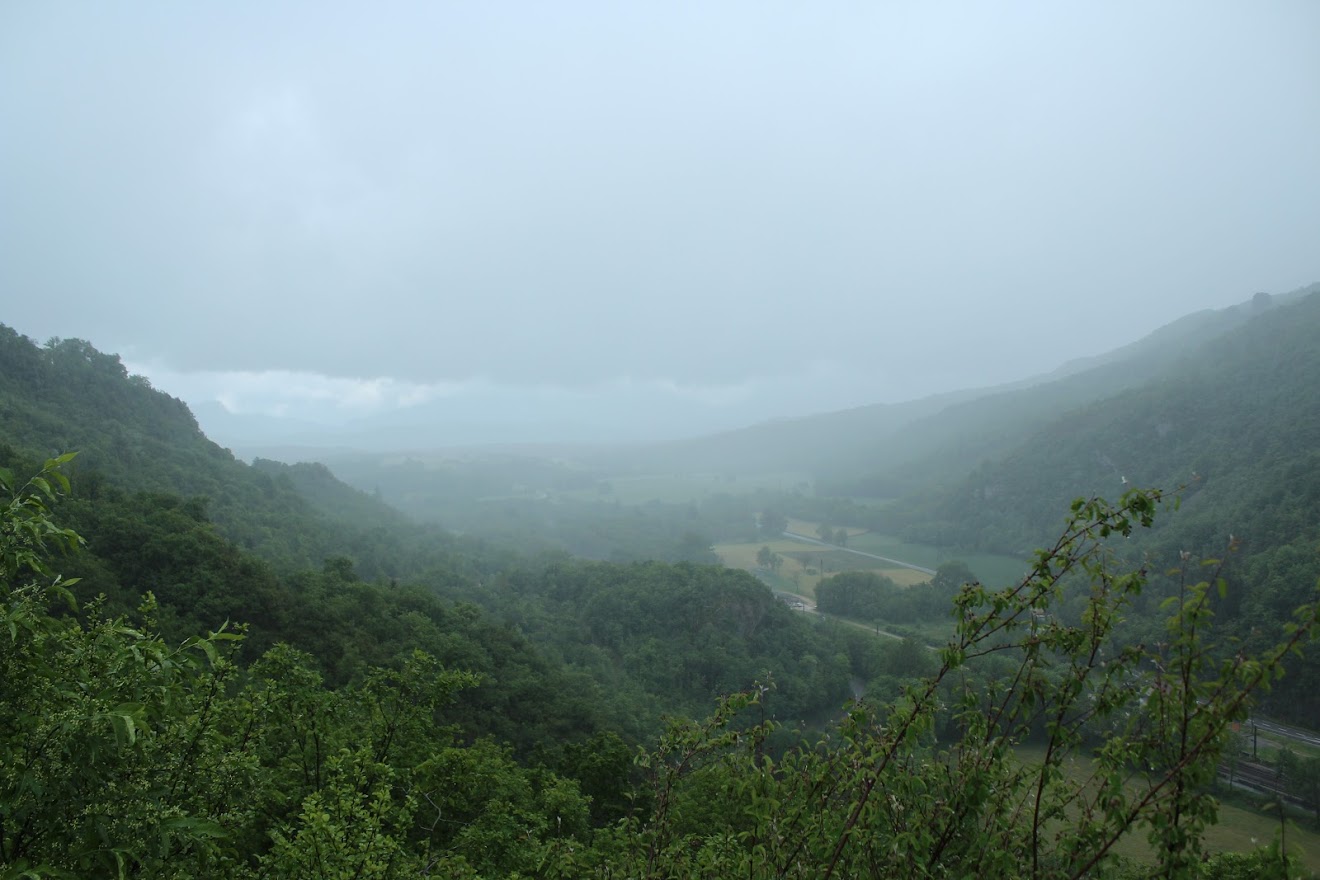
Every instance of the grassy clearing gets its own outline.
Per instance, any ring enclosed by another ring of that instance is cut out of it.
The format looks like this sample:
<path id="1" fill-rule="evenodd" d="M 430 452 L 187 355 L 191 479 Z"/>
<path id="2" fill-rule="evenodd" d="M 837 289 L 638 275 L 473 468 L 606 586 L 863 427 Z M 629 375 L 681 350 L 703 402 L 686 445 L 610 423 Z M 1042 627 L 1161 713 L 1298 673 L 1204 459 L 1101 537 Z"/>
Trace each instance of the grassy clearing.
<path id="1" fill-rule="evenodd" d="M 848 546 L 854 549 L 898 559 L 930 568 L 936 568 L 942 563 L 951 559 L 958 559 L 966 563 L 987 586 L 1000 587 L 1020 580 L 1028 567 L 1028 562 L 1014 557 L 990 554 L 953 553 L 948 549 L 929 545 L 909 543 L 896 537 L 867 532 L 849 535 Z"/>
<path id="2" fill-rule="evenodd" d="M 814 598 L 816 586 L 822 578 L 846 571 L 872 571 L 887 576 L 900 586 L 915 586 L 929 581 L 929 576 L 912 569 L 892 567 L 886 563 L 827 547 L 817 547 L 799 542 L 785 539 L 768 542 L 716 544 L 713 548 L 725 566 L 752 571 L 758 568 L 756 557 L 761 547 L 767 546 L 785 560 L 779 571 L 772 577 L 767 577 L 777 588 Z"/>
<path id="3" fill-rule="evenodd" d="M 880 568 L 878 572 L 887 576 L 899 586 L 909 587 L 928 584 L 930 580 L 930 575 L 908 568 Z"/>
<path id="4" fill-rule="evenodd" d="M 757 567 L 756 557 L 761 547 L 767 546 L 774 552 L 778 553 L 786 559 L 784 568 L 788 569 L 790 560 L 787 555 L 802 545 L 785 540 L 766 542 L 716 544 L 714 549 L 727 567 L 751 570 Z"/>
<path id="5" fill-rule="evenodd" d="M 930 581 L 930 575 L 909 568 L 897 567 L 889 563 L 831 548 L 819 547 L 798 543 L 793 545 L 788 553 L 811 573 L 824 576 L 853 571 L 868 571 L 886 575 L 900 586 L 912 586 Z"/>
<path id="6" fill-rule="evenodd" d="M 963 554 L 951 555 L 948 550 L 930 545 L 910 543 L 892 536 L 881 535 L 857 528 L 848 528 L 847 548 L 854 550 L 884 556 L 918 566 L 933 569 L 952 558 L 962 559 L 983 582 L 992 587 L 1004 586 L 1019 581 L 1029 565 L 1026 561 L 1014 557 L 990 554 Z M 789 519 L 789 532 L 816 539 L 819 523 L 798 519 Z M 917 579 L 907 578 L 899 583 L 914 583 L 927 580 L 927 575 Z M 855 563 L 839 570 L 856 570 L 863 567 Z"/>
<path id="7" fill-rule="evenodd" d="M 1205 848 L 1211 852 L 1248 852 L 1259 846 L 1266 846 L 1280 833 L 1278 816 L 1269 816 L 1229 803 L 1220 803 L 1218 823 L 1206 831 Z M 1304 868 L 1313 876 L 1320 874 L 1320 835 L 1309 828 L 1299 827 L 1290 821 L 1287 831 L 1288 846 L 1300 857 Z M 1155 862 L 1154 852 L 1141 831 L 1127 834 L 1115 847 L 1115 853 L 1147 863 Z M 1066 762 L 1062 769 L 1069 779 L 1075 782 L 1084 782 L 1091 774 L 1091 762 L 1083 755 Z M 1039 765 L 1044 759 L 1044 747 L 1023 744 L 1016 749 L 1019 758 L 1029 764 Z"/>
<path id="8" fill-rule="evenodd" d="M 938 647 L 946 644 L 955 636 L 952 616 L 946 618 L 909 623 L 890 623 L 883 621 L 878 622 L 880 626 L 892 632 L 914 638 L 928 645 Z"/>
<path id="9" fill-rule="evenodd" d="M 954 558 L 961 559 L 990 587 L 1004 586 L 1020 580 L 1029 565 L 1026 561 L 1014 557 L 990 554 L 951 554 L 947 548 L 907 542 L 893 536 L 883 535 L 856 528 L 848 528 L 847 548 L 887 557 L 931 569 L 937 568 L 941 563 Z M 789 519 L 789 531 L 812 538 L 817 537 L 819 523 L 798 519 Z"/>
<path id="10" fill-rule="evenodd" d="M 1248 721 L 1234 727 L 1242 738 L 1242 749 L 1249 753 L 1255 751 L 1260 761 L 1271 763 L 1277 762 L 1281 751 L 1286 748 L 1300 758 L 1320 758 L 1320 747 L 1307 742 L 1303 737 L 1315 735 L 1316 731 L 1284 724 L 1284 729 L 1291 729 L 1294 735 L 1289 735 L 1266 729 L 1254 729 L 1252 723 Z M 1277 726 L 1282 722 L 1274 721 Z"/>
<path id="11" fill-rule="evenodd" d="M 1320 757 L 1320 748 L 1296 739 L 1286 739 L 1276 734 L 1261 733 L 1257 745 L 1257 753 L 1260 761 L 1271 763 L 1277 763 L 1281 751 L 1285 747 L 1299 757 L 1306 758 L 1313 758 Z"/>
<path id="12" fill-rule="evenodd" d="M 756 556 L 761 547 L 766 546 L 783 558 L 783 564 L 772 580 L 783 590 L 814 598 L 816 585 L 821 579 L 818 566 L 810 566 L 795 554 L 804 547 L 801 543 L 785 540 L 768 542 L 716 544 L 713 549 L 726 567 L 752 571 L 758 568 Z"/>

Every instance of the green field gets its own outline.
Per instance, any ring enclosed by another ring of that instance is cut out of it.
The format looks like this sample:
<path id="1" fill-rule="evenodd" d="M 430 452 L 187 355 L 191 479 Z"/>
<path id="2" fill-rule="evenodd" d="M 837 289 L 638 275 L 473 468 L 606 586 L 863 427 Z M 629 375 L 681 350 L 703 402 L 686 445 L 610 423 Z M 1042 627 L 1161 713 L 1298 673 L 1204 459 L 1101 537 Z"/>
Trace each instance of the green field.
<path id="1" fill-rule="evenodd" d="M 1015 557 L 989 554 L 963 553 L 930 545 L 910 543 L 896 537 L 867 532 L 854 534 L 850 531 L 848 546 L 854 549 L 902 560 L 933 569 L 952 559 L 957 559 L 967 564 L 972 570 L 987 586 L 1000 587 L 1020 580 L 1028 568 L 1028 562 Z"/>
<path id="2" fill-rule="evenodd" d="M 736 543 L 716 544 L 713 548 L 725 566 L 753 571 L 757 568 L 756 556 L 761 547 L 767 546 L 784 560 L 778 573 L 764 578 L 778 588 L 814 598 L 816 584 L 824 577 L 846 571 L 873 571 L 888 576 L 900 585 L 909 586 L 928 581 L 930 576 L 911 569 L 893 567 L 885 563 L 833 548 L 816 546 L 786 539 L 768 542 Z"/>
<path id="3" fill-rule="evenodd" d="M 755 571 L 758 567 L 756 556 L 761 547 L 766 546 L 784 558 L 783 564 L 776 574 L 762 573 L 762 577 L 776 589 L 814 598 L 816 585 L 820 579 L 819 572 L 812 570 L 793 554 L 802 548 L 802 544 L 787 540 L 768 542 L 716 544 L 713 549 L 726 567 Z"/>
<path id="4" fill-rule="evenodd" d="M 1259 846 L 1266 846 L 1278 835 L 1280 826 L 1278 816 L 1269 816 L 1231 804 L 1221 803 L 1219 809 L 1219 822 L 1206 831 L 1205 846 L 1209 852 L 1248 852 Z M 1309 828 L 1299 827 L 1290 820 L 1287 832 L 1288 848 L 1298 856 L 1311 876 L 1320 875 L 1320 835 Z M 1114 847 L 1117 854 L 1147 863 L 1154 862 L 1153 851 L 1142 833 L 1136 831 L 1123 839 Z M 1084 755 L 1064 763 L 1063 772 L 1075 782 L 1084 782 L 1089 778 L 1091 763 Z M 1044 748 L 1032 745 L 1020 745 L 1015 751 L 1024 762 L 1037 765 L 1043 761 Z"/>
<path id="5" fill-rule="evenodd" d="M 959 553 L 931 545 L 911 543 L 893 536 L 883 535 L 856 528 L 848 528 L 847 548 L 887 557 L 930 569 L 936 569 L 941 563 L 954 559 L 963 560 L 987 586 L 996 587 L 1006 586 L 1021 579 L 1028 568 L 1028 562 L 1015 557 L 991 554 Z M 819 523 L 798 519 L 789 519 L 789 531 L 811 538 L 816 538 Z M 842 570 L 857 570 L 869 567 L 857 562 Z M 922 576 L 921 580 L 926 580 L 929 576 Z"/>

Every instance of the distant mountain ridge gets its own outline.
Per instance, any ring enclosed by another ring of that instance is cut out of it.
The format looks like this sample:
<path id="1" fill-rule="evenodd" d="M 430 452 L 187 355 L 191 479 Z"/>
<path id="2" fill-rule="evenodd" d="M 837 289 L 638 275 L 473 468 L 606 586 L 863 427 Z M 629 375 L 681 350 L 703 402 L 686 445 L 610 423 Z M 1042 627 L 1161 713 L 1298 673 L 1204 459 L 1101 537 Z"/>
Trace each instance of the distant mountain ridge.
<path id="1" fill-rule="evenodd" d="M 848 494 L 894 496 L 955 482 L 974 469 L 1009 452 L 1064 413 L 1157 379 L 1197 352 L 1200 347 L 1240 327 L 1273 304 L 1296 302 L 1319 284 L 1283 297 L 1259 297 L 1224 309 L 1200 311 L 1171 322 L 1135 342 L 1106 354 L 1069 363 L 1048 375 L 955 404 L 909 426 L 884 448 L 888 464 L 857 480 L 865 463 L 856 460 L 839 462 L 831 472 L 843 478 Z"/>
<path id="2" fill-rule="evenodd" d="M 1061 412 L 1147 382 L 1207 341 L 1240 326 L 1265 305 L 1291 303 L 1320 289 L 1318 284 L 1279 296 L 1258 295 L 1233 307 L 1195 312 L 1163 326 L 1132 343 L 1104 354 L 1071 361 L 1048 373 L 999 386 L 962 390 L 895 404 L 877 404 L 823 414 L 778 420 L 687 440 L 594 454 L 590 460 L 609 470 L 731 473 L 806 472 L 817 478 L 822 493 L 897 496 L 926 485 L 954 480 L 983 461 L 1006 453 Z"/>
<path id="3" fill-rule="evenodd" d="M 1225 559 L 1223 597 L 1214 597 L 1215 620 L 1250 650 L 1314 596 L 1320 578 L 1320 284 L 1285 297 L 1259 298 L 1231 309 L 1188 316 L 1118 353 L 1052 381 L 960 403 L 904 428 L 906 447 L 887 438 L 877 449 L 927 452 L 869 476 L 842 476 L 819 488 L 842 495 L 891 493 L 900 496 L 887 506 L 854 508 L 868 527 L 912 541 L 955 548 L 954 552 L 995 552 L 1023 557 L 1057 534 L 1072 499 L 1099 496 L 1113 500 L 1134 487 L 1156 487 L 1179 495 L 1181 506 L 1160 516 L 1155 528 L 1113 548 L 1150 572 L 1150 589 L 1128 612 L 1135 638 L 1162 639 L 1160 601 L 1177 591 L 1181 567 L 1193 582 L 1208 575 L 1201 560 Z M 1266 701 L 1268 710 L 1311 725 L 1320 725 L 1320 658 L 1312 651 L 1290 662 L 1288 674 Z"/>
<path id="4" fill-rule="evenodd" d="M 1082 494 L 1116 494 L 1126 485 L 1176 486 L 1190 481 L 1189 509 L 1215 506 L 1227 527 L 1242 537 L 1285 498 L 1313 493 L 1316 506 L 1306 508 L 1313 517 L 1299 532 L 1320 532 L 1320 481 L 1320 467 L 1302 466 L 1320 452 L 1320 291 L 1278 306 L 1257 308 L 1233 328 L 1185 352 L 1150 381 L 1059 414 L 996 462 L 989 462 L 925 501 L 926 519 L 939 519 L 961 545 L 1019 551 L 1052 526 L 1052 519 L 1040 512 Z M 1289 536 L 1270 525 L 1270 542 Z"/>

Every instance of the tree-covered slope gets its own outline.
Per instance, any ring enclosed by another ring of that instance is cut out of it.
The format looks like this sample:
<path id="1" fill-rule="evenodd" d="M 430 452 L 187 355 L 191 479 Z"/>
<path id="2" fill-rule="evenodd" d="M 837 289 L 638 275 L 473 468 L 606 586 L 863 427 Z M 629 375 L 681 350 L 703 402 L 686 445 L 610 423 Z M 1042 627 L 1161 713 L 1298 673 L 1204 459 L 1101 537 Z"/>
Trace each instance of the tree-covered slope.
<path id="1" fill-rule="evenodd" d="M 489 559 L 450 539 L 428 554 L 413 527 L 313 466 L 242 465 L 207 449 L 175 409 L 112 362 L 97 377 L 42 398 L 39 384 L 6 383 L 7 430 L 0 464 L 0 869 L 15 876 L 269 877 L 540 876 L 905 876 L 924 864 L 926 876 L 1087 876 L 1092 866 L 1120 869 L 1110 846 L 1143 827 L 1171 876 L 1198 876 L 1200 830 L 1215 814 L 1209 786 L 1226 733 L 1279 658 L 1314 627 L 1315 614 L 1259 663 L 1242 654 L 1222 669 L 1206 660 L 1223 652 L 1206 640 L 1207 584 L 1192 588 L 1167 621 L 1171 640 L 1125 645 L 1118 630 L 1147 573 L 1109 574 L 1096 544 L 1154 516 L 1154 494 L 1131 493 L 1116 510 L 1100 503 L 1077 510 L 1067 538 L 1041 557 L 1027 581 L 994 595 L 975 588 L 959 593 L 958 641 L 942 653 L 793 615 L 754 577 L 709 566 Z M 257 504 L 273 563 L 234 542 L 214 512 L 240 517 L 243 503 Z M 1073 789 L 1060 769 L 1068 755 L 1100 741 L 1101 787 Z M 94 455 L 69 487 L 39 451 L 81 441 Z M 840 708 L 856 679 L 905 689 L 899 699 Z M 1027 738 L 1043 739 L 1051 766 L 1024 770 L 1013 749 Z M 738 689 L 708 722 L 658 723 L 663 711 L 696 714 L 716 697 Z M 39 354 L 31 373 L 73 383 L 79 368 Z M 1113 587 L 1069 596 L 1056 577 L 1067 570 Z M 55 546 L 76 543 L 70 523 L 87 539 L 83 555 L 58 556 Z M 1134 791 L 1121 780 L 1131 765 L 1153 769 Z M 361 547 L 402 548 L 399 556 L 357 557 Z M 817 740 L 801 722 L 838 721 Z M 236 654 L 232 621 L 251 624 Z M 119 394 L 122 407 L 100 408 L 92 398 Z M 625 739 L 655 743 L 635 758 Z M 1047 805 L 1027 819 L 1030 797 Z M 74 609 L 58 601 L 73 586 Z"/>
<path id="2" fill-rule="evenodd" d="M 794 726 L 763 687 L 723 697 L 705 722 L 675 721 L 637 756 L 605 730 L 575 742 L 552 738 L 522 757 L 488 737 L 473 738 L 461 694 L 481 684 L 464 666 L 416 648 L 340 683 L 326 682 L 309 654 L 278 644 L 249 665 L 233 663 L 237 635 L 225 630 L 176 640 L 159 635 L 151 601 L 140 624 L 106 613 L 97 603 L 56 613 L 71 582 L 56 574 L 55 547 L 81 543 L 51 509 L 70 485 L 52 460 L 26 481 L 0 469 L 0 740 L 0 870 L 7 876 L 49 880 L 87 876 L 283 878 L 528 877 L 1017 877 L 1165 876 L 1182 878 L 1296 876 L 1283 849 L 1211 857 L 1202 838 L 1219 811 L 1211 789 L 1223 749 L 1251 694 L 1274 676 L 1278 661 L 1314 631 L 1320 612 L 1311 605 L 1298 628 L 1264 653 L 1213 664 L 1205 583 L 1193 586 L 1168 615 L 1168 642 L 1110 651 L 1123 608 L 1141 590 L 1144 574 L 1107 567 L 1099 543 L 1150 523 L 1159 494 L 1132 492 L 1117 505 L 1083 506 L 1022 584 L 992 593 L 973 586 L 959 592 L 957 639 L 937 656 L 916 648 L 926 672 L 893 701 L 853 704 L 830 733 L 773 747 L 775 735 Z M 731 625 L 749 645 L 768 640 L 795 649 L 792 619 L 749 578 L 722 584 L 713 570 L 634 566 L 630 587 L 618 590 L 612 566 L 543 572 L 520 598 L 550 590 L 569 604 L 601 605 L 581 621 L 602 645 L 625 651 L 642 642 L 640 664 L 654 675 L 707 680 L 738 669 L 720 631 Z M 350 569 L 336 562 L 313 591 L 310 607 L 379 626 L 381 593 L 358 593 Z M 1077 623 L 1050 616 L 1063 571 L 1082 573 L 1095 584 Z M 549 723 L 520 705 L 536 693 L 526 689 L 503 707 L 544 731 L 565 713 L 556 705 Z M 1126 863 L 1114 847 L 1144 833 L 1154 865 Z M 1076 785 L 1068 771 L 1091 745 L 1092 779 Z M 1020 760 L 1018 746 L 1034 737 L 1045 754 L 1040 766 Z M 667 631 L 686 649 L 675 654 L 648 641 Z M 564 700 L 581 694 L 543 676 L 527 679 L 534 687 L 557 683 Z M 405 603 L 409 624 L 441 623 Z"/>
<path id="3" fill-rule="evenodd" d="M 1208 341 L 1241 325 L 1270 298 L 1265 293 L 1235 307 L 1196 312 L 1156 329 L 1137 341 L 1110 352 L 1069 362 L 1051 373 L 1000 386 L 958 391 L 895 404 L 877 404 L 798 418 L 790 418 L 683 441 L 638 448 L 584 452 L 587 462 L 608 472 L 708 472 L 733 474 L 783 472 L 811 473 L 823 494 L 893 496 L 935 485 L 947 485 L 986 460 L 1001 456 L 1062 412 L 1148 382 Z M 1290 302 L 1320 288 L 1315 285 L 1271 299 L 1279 303 Z M 994 357 L 993 340 L 987 339 L 987 357 Z M 940 357 L 936 346 L 929 356 Z"/>
<path id="4" fill-rule="evenodd" d="M 826 494 L 894 496 L 951 486 L 988 460 L 1000 458 L 1068 412 L 1160 378 L 1199 351 L 1206 344 L 1242 326 L 1273 303 L 1293 302 L 1320 288 L 1320 284 L 1274 299 L 1263 293 L 1241 305 L 1191 314 L 1160 328 L 1132 344 L 1102 355 L 1072 362 L 1049 375 L 1001 389 L 989 389 L 970 400 L 956 402 L 905 426 L 902 431 L 876 440 L 863 456 L 837 458 L 824 472 L 822 491 Z"/>
<path id="5" fill-rule="evenodd" d="M 457 560 L 455 539 L 439 529 L 420 529 L 384 504 L 335 480 L 322 468 L 262 462 L 250 467 L 205 437 L 184 402 L 156 390 L 142 377 L 130 376 L 117 355 L 103 354 L 83 340 L 53 340 L 43 347 L 0 324 L 0 448 L 35 459 L 72 450 L 80 453 L 70 469 L 80 497 L 95 498 L 104 491 L 164 492 L 197 499 L 221 535 L 286 571 L 319 566 L 328 555 L 349 554 L 366 577 L 391 576 Z M 468 557 L 480 556 L 479 546 L 471 543 L 464 548 Z"/>
<path id="6" fill-rule="evenodd" d="M 1067 411 L 998 461 L 988 462 L 952 488 L 909 498 L 886 510 L 887 526 L 914 540 L 940 540 L 970 549 L 1025 554 L 1059 527 L 1060 511 L 1079 496 L 1114 497 L 1130 485 L 1183 488 L 1181 509 L 1132 549 L 1148 554 L 1155 569 L 1176 566 L 1184 553 L 1193 558 L 1230 556 L 1227 596 L 1216 610 L 1244 638 L 1288 619 L 1294 608 L 1308 600 L 1320 575 L 1320 345 L 1320 293 L 1291 303 L 1260 310 L 1238 329 L 1210 341 L 1172 366 L 1157 380 L 1106 399 Z M 1277 710 L 1312 723 L 1320 722 L 1320 705 L 1310 696 L 1320 676 L 1320 664 L 1309 660 L 1299 663 L 1273 700 Z"/>
<path id="7" fill-rule="evenodd" d="M 1291 541 L 1315 528 L 1315 503 L 1320 500 L 1320 470 L 1313 466 L 1320 451 L 1320 347 L 1314 343 L 1320 328 L 1319 295 L 1261 312 L 1236 331 L 1211 340 L 1149 384 L 1062 414 L 996 463 L 990 463 L 912 516 L 911 533 L 937 527 L 962 546 L 1023 553 L 1056 527 L 1059 510 L 1077 495 L 1115 495 L 1125 485 L 1189 486 L 1178 528 L 1185 535 L 1193 522 L 1209 528 L 1187 548 L 1199 553 L 1213 549 L 1205 543 L 1230 532 L 1261 547 Z"/>
<path id="8" fill-rule="evenodd" d="M 539 741 L 570 741 L 608 726 L 636 741 L 655 732 L 662 712 L 701 712 L 715 694 L 746 686 L 767 672 L 783 683 L 785 711 L 797 718 L 827 717 L 847 695 L 848 661 L 801 669 L 801 657 L 834 658 L 842 644 L 773 600 L 767 588 L 744 573 L 705 566 L 567 566 L 523 556 L 416 524 L 370 495 L 345 486 L 320 464 L 241 463 L 202 436 L 185 405 L 127 374 L 120 360 L 75 340 L 40 347 L 6 329 L 0 351 L 7 366 L 0 385 L 0 465 L 20 475 L 34 472 L 47 452 L 78 451 L 70 464 L 73 491 L 62 514 L 86 539 L 88 552 L 68 561 L 67 574 L 81 577 L 80 597 L 103 595 L 106 612 L 133 616 L 144 592 L 154 593 L 160 630 L 172 638 L 242 622 L 252 657 L 282 641 L 310 654 L 329 683 L 341 684 L 420 648 L 448 665 L 478 673 L 481 682 L 459 698 L 472 712 L 471 735 L 493 734 L 524 753 Z M 752 639 L 742 619 L 721 609 L 749 608 L 767 622 Z M 660 656 L 702 673 L 661 674 Z M 658 625 L 696 614 L 697 631 Z M 646 636 L 624 645 L 610 634 L 639 628 Z M 652 660 L 637 660 L 640 644 Z"/>

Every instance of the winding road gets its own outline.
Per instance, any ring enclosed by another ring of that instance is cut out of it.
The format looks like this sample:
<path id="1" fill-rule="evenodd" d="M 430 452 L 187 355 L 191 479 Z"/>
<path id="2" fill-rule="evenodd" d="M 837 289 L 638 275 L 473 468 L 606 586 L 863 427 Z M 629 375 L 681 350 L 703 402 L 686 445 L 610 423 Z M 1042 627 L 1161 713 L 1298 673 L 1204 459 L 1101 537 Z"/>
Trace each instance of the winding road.
<path id="1" fill-rule="evenodd" d="M 918 571 L 932 576 L 936 574 L 935 570 L 905 561 L 853 549 L 830 543 L 804 535 L 789 531 L 785 531 L 782 533 L 785 538 L 818 546 L 827 547 L 831 549 L 889 563 L 901 567 Z"/>

